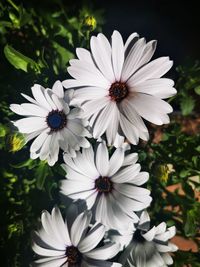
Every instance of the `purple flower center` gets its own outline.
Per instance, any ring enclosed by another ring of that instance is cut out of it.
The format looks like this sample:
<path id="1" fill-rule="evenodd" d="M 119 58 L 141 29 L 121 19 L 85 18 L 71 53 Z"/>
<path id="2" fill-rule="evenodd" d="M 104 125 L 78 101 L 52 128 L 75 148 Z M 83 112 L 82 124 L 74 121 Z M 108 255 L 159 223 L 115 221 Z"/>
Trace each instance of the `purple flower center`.
<path id="1" fill-rule="evenodd" d="M 112 183 L 109 177 L 99 177 L 99 178 L 95 180 L 95 188 L 101 193 L 108 193 L 112 191 Z"/>
<path id="2" fill-rule="evenodd" d="M 119 102 L 120 102 L 125 98 L 128 96 L 129 92 L 126 84 L 122 82 L 116 82 L 112 84 L 109 90 L 109 95 L 112 101 Z"/>
<path id="3" fill-rule="evenodd" d="M 66 249 L 66 252 L 65 253 L 67 257 L 68 266 L 71 267 L 77 264 L 80 264 L 82 256 L 78 249 L 76 247 L 72 246 L 68 246 Z"/>

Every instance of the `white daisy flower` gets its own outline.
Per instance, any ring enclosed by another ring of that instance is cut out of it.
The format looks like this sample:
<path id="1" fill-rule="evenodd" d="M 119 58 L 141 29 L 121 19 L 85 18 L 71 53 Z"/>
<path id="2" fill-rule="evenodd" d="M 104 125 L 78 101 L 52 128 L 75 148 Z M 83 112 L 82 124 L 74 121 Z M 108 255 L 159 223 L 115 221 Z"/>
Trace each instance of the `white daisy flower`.
<path id="1" fill-rule="evenodd" d="M 157 125 L 169 123 L 169 118 L 167 114 L 172 112 L 172 107 L 166 102 L 161 100 L 176 95 L 176 91 L 173 87 L 174 83 L 171 79 L 161 78 L 172 66 L 172 61 L 167 57 L 161 57 L 149 62 L 153 55 L 156 47 L 156 41 L 151 41 L 147 43 L 144 38 L 139 38 L 137 33 L 132 33 L 124 44 L 121 36 L 118 31 L 114 31 L 112 36 L 111 45 L 105 36 L 101 33 L 96 37 L 92 35 L 90 45 L 91 49 L 91 53 L 87 50 L 79 47 L 76 51 L 78 58 L 70 60 L 71 65 L 68 69 L 69 74 L 75 79 L 64 80 L 62 85 L 66 88 L 76 88 L 72 102 L 75 104 L 81 104 L 84 111 L 84 117 L 89 118 L 93 131 L 94 138 L 98 138 L 106 133 L 107 139 L 109 145 L 113 144 L 117 132 L 125 136 L 133 144 L 137 144 L 139 139 L 148 140 L 149 136 L 148 131 L 142 119 L 142 118 Z"/>
<path id="2" fill-rule="evenodd" d="M 11 104 L 10 108 L 13 112 L 27 117 L 16 121 L 13 123 L 21 133 L 25 134 L 27 143 L 31 139 L 35 138 L 30 148 L 31 156 L 32 160 L 39 157 L 42 160 L 47 160 L 49 165 L 53 166 L 58 159 L 59 149 L 60 148 L 74 157 L 75 155 L 75 151 L 80 149 L 80 147 L 89 147 L 90 144 L 85 137 L 89 137 L 90 135 L 88 131 L 85 127 L 87 126 L 87 121 L 79 118 L 81 111 L 78 107 L 70 110 L 69 105 L 71 90 L 65 94 L 64 93 L 62 85 L 60 81 L 56 81 L 53 86 L 52 90 L 48 88 L 46 89 L 37 83 L 31 88 L 34 99 L 24 94 L 21 94 L 31 103 L 15 104 Z"/>
<path id="3" fill-rule="evenodd" d="M 105 143 L 100 143 L 95 154 L 92 147 L 82 150 L 82 153 L 78 151 L 76 158 L 71 158 L 67 155 L 64 156 L 64 160 L 67 165 L 63 164 L 63 168 L 65 169 L 67 179 L 61 182 L 61 192 L 65 195 L 75 200 L 81 199 L 86 200 L 87 208 L 92 210 L 96 221 L 100 222 L 109 228 L 120 229 L 126 229 L 129 227 L 133 228 L 133 222 L 137 222 L 139 218 L 135 213 L 135 211 L 139 211 L 149 206 L 152 199 L 150 196 L 150 191 L 145 188 L 139 187 L 148 180 L 149 176 L 147 172 L 140 172 L 141 168 L 139 164 L 135 164 L 137 160 L 137 154 L 133 153 L 126 156 L 123 154 L 125 153 L 124 149 L 120 147 L 116 149 L 110 159 L 107 147 L 106 147 Z"/>
<path id="4" fill-rule="evenodd" d="M 115 267 L 120 267 L 122 264 L 109 262 L 107 260 L 112 258 L 119 252 L 119 245 L 111 242 L 103 246 L 96 248 L 99 243 L 103 238 L 105 233 L 105 227 L 98 223 L 94 224 L 89 230 L 89 226 L 91 219 L 91 212 L 86 211 L 77 216 L 71 227 L 68 227 L 68 218 L 64 221 L 59 209 L 57 207 L 53 209 L 51 215 L 46 211 L 43 212 L 41 217 L 42 227 L 39 231 L 35 233 L 34 242 L 32 248 L 37 255 L 42 256 L 42 258 L 35 261 L 31 266 L 54 267 L 58 267 L 62 266 L 69 267 L 101 267 L 103 266 L 108 267 L 112 266 Z"/>
<path id="5" fill-rule="evenodd" d="M 176 231 L 174 226 L 167 228 L 164 222 L 150 229 L 150 219 L 148 213 L 144 210 L 140 216 L 140 220 L 138 224 L 136 229 L 132 232 L 127 232 L 122 235 L 118 234 L 110 235 L 109 240 L 113 241 L 121 245 L 121 251 L 125 246 L 126 248 L 120 258 L 120 262 L 126 267 L 165 267 L 169 265 L 173 264 L 173 260 L 169 253 L 178 250 L 177 246 L 168 241 L 175 235 Z"/>

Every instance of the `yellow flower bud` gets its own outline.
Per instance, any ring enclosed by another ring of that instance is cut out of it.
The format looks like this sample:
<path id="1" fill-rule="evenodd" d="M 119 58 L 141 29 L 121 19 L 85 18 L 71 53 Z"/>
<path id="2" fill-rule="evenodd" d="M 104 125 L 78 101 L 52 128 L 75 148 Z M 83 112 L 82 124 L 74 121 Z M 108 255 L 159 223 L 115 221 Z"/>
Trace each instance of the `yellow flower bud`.
<path id="1" fill-rule="evenodd" d="M 8 151 L 13 152 L 19 151 L 22 147 L 23 147 L 25 143 L 25 139 L 24 139 L 23 135 L 19 134 L 20 133 L 15 133 L 15 134 L 11 136 L 9 142 L 10 150 Z"/>
<path id="2" fill-rule="evenodd" d="M 89 28 L 90 31 L 93 31 L 96 27 L 96 20 L 93 16 L 89 16 L 89 15 L 85 17 L 83 22 L 83 26 L 87 28 Z"/>

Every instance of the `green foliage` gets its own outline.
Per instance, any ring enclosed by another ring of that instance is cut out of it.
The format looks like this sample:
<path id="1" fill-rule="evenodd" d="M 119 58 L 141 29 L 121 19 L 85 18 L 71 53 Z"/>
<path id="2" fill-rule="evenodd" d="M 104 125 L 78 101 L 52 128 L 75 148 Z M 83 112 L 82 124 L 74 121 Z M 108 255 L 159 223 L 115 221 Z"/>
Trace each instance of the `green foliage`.
<path id="1" fill-rule="evenodd" d="M 178 66 L 177 70 L 179 74 L 179 78 L 176 85 L 179 89 L 177 94 L 174 98 L 176 105 L 180 105 L 180 109 L 182 113 L 182 115 L 186 116 L 191 114 L 194 112 L 199 111 L 199 104 L 198 104 L 200 100 L 200 66 L 199 61 L 196 61 L 195 64 L 187 66 Z"/>

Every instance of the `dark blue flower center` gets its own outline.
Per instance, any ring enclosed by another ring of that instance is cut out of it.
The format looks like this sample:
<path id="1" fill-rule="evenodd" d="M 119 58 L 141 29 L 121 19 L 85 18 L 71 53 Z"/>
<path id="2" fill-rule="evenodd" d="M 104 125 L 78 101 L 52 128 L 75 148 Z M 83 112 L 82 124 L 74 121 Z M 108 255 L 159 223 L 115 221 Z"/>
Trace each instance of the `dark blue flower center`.
<path id="1" fill-rule="evenodd" d="M 109 90 L 109 95 L 111 98 L 111 100 L 118 102 L 122 101 L 123 99 L 127 97 L 129 92 L 126 84 L 121 82 L 116 82 L 112 84 Z"/>
<path id="2" fill-rule="evenodd" d="M 95 180 L 95 187 L 99 192 L 103 193 L 107 193 L 111 192 L 112 188 L 112 182 L 109 177 L 99 177 L 99 178 Z"/>
<path id="3" fill-rule="evenodd" d="M 73 266 L 78 266 L 76 265 L 81 263 L 82 254 L 81 256 L 81 254 L 77 248 L 73 246 L 69 246 L 66 248 L 66 252 L 65 253 L 67 257 L 68 266 L 70 267 Z"/>
<path id="4" fill-rule="evenodd" d="M 54 110 L 50 112 L 49 113 L 46 120 L 48 125 L 52 132 L 53 131 L 58 131 L 62 129 L 66 126 L 67 123 L 67 119 L 65 113 L 62 111 L 56 110 Z"/>

